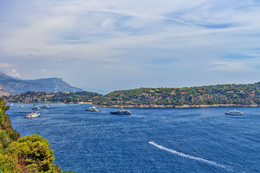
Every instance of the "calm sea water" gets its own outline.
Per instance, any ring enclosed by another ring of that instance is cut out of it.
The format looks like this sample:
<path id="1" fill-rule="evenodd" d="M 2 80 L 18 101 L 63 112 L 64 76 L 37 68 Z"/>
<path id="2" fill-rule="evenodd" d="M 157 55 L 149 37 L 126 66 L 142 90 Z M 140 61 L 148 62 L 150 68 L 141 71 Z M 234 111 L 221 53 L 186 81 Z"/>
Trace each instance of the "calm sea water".
<path id="1" fill-rule="evenodd" d="M 214 108 L 192 109 L 130 109 L 134 114 L 129 116 L 112 115 L 108 113 L 115 108 L 100 108 L 101 112 L 95 113 L 83 111 L 89 105 L 83 105 L 51 104 L 50 109 L 43 109 L 40 116 L 36 118 L 28 118 L 22 117 L 31 111 L 32 104 L 24 104 L 24 108 L 19 108 L 19 104 L 14 104 L 7 113 L 9 114 L 14 128 L 20 132 L 22 136 L 38 134 L 49 140 L 50 146 L 54 151 L 55 158 L 55 164 L 59 164 L 64 171 L 69 170 L 77 173 L 92 172 L 161 172 L 165 173 L 169 172 L 184 173 L 213 172 L 219 173 L 226 172 L 247 172 L 249 173 L 260 172 L 260 108 L 235 108 L 246 113 L 246 115 L 238 117 L 225 115 L 224 113 L 234 108 Z"/>

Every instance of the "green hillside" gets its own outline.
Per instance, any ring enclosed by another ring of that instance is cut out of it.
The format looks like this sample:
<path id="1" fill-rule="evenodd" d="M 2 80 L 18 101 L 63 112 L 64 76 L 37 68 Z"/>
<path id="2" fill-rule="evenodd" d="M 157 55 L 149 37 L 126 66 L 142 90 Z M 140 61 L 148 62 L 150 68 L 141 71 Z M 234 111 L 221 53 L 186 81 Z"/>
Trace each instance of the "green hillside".
<path id="1" fill-rule="evenodd" d="M 43 92 L 33 92 L 30 91 L 16 95 L 5 96 L 3 97 L 5 101 L 9 102 L 24 103 L 44 103 L 48 102 L 57 103 L 71 103 L 88 102 L 92 102 L 92 100 L 102 96 L 103 95 L 93 92 L 84 91 L 82 92 L 74 92 L 76 93 L 64 92 L 53 93 Z"/>
<path id="2" fill-rule="evenodd" d="M 196 87 L 176 88 L 145 88 L 126 90 L 121 90 L 112 92 L 94 101 L 95 104 L 101 106 L 106 106 L 117 107 L 121 106 L 130 107 L 182 107 L 187 106 L 194 107 L 202 105 L 207 106 L 218 105 L 222 105 L 230 106 L 234 105 L 243 106 L 253 106 L 260 105 L 260 82 L 253 84 L 238 84 L 240 85 L 233 84 L 217 85 Z"/>
<path id="3" fill-rule="evenodd" d="M 99 106 L 110 107 L 170 107 L 199 107 L 222 106 L 256 106 L 260 105 L 260 82 L 252 84 L 232 84 L 216 85 L 195 87 L 175 88 L 143 88 L 127 90 L 121 90 L 112 92 L 104 96 L 100 94 L 86 91 L 73 93 L 65 92 L 52 93 L 42 92 L 28 92 L 17 95 L 4 96 L 4 100 L 10 102 L 33 103 L 55 102 L 70 103 L 78 103 L 85 102 L 92 103 Z"/>

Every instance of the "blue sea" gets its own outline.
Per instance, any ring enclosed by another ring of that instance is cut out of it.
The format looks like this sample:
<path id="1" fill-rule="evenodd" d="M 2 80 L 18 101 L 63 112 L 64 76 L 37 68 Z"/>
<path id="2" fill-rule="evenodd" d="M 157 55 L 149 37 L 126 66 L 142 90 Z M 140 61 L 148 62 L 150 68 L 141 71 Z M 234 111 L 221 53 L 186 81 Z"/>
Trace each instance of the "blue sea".
<path id="1" fill-rule="evenodd" d="M 23 136 L 35 134 L 38 134 L 49 140 L 50 148 L 54 150 L 55 159 L 54 163 L 59 165 L 63 171 L 73 171 L 77 173 L 92 172 L 115 172 L 122 173 L 127 172 L 148 173 L 159 172 L 166 173 L 170 172 L 175 173 L 227 173 L 231 172 L 238 173 L 251 173 L 260 172 L 260 108 L 205 108 L 183 109 L 129 109 L 134 115 L 111 115 L 109 112 L 117 108 L 99 108 L 102 112 L 87 112 L 84 109 L 91 105 L 67 104 L 51 104 L 50 109 L 42 109 L 38 118 L 26 118 L 23 116 L 30 112 L 33 104 L 24 104 L 23 108 L 18 107 L 21 104 L 14 104 L 7 112 L 11 119 L 13 127 Z M 245 116 L 235 116 L 225 115 L 225 112 L 235 109 L 245 112 Z"/>

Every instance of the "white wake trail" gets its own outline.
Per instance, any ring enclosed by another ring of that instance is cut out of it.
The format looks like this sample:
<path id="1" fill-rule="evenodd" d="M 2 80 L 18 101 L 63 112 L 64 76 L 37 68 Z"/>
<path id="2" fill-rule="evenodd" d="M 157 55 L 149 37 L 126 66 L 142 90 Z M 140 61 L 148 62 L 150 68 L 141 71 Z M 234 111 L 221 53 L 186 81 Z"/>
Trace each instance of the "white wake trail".
<path id="1" fill-rule="evenodd" d="M 201 158 L 193 156 L 183 153 L 167 148 L 163 146 L 159 145 L 152 141 L 151 141 L 148 143 L 158 148 L 169 152 L 178 156 L 190 159 L 195 160 L 206 163 L 207 164 L 222 168 L 227 170 L 231 171 L 232 169 L 224 165 L 217 163 L 213 161 L 208 160 Z"/>

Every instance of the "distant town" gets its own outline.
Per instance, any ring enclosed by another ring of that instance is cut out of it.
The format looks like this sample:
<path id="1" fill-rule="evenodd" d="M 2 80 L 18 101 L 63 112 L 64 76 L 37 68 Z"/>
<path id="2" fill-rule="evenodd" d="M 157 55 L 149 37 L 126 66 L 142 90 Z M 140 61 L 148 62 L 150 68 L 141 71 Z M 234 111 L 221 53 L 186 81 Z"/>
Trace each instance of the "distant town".
<path id="1" fill-rule="evenodd" d="M 97 99 L 103 95 L 97 93 L 84 91 L 80 92 L 77 92 L 73 93 L 65 91 L 65 92 L 50 93 L 48 92 L 33 92 L 29 91 L 24 93 L 14 95 L 4 96 L 3 95 L 3 100 L 7 102 L 24 103 L 66 103 L 75 104 L 73 103 L 82 104 L 92 104 L 93 100 Z"/>

